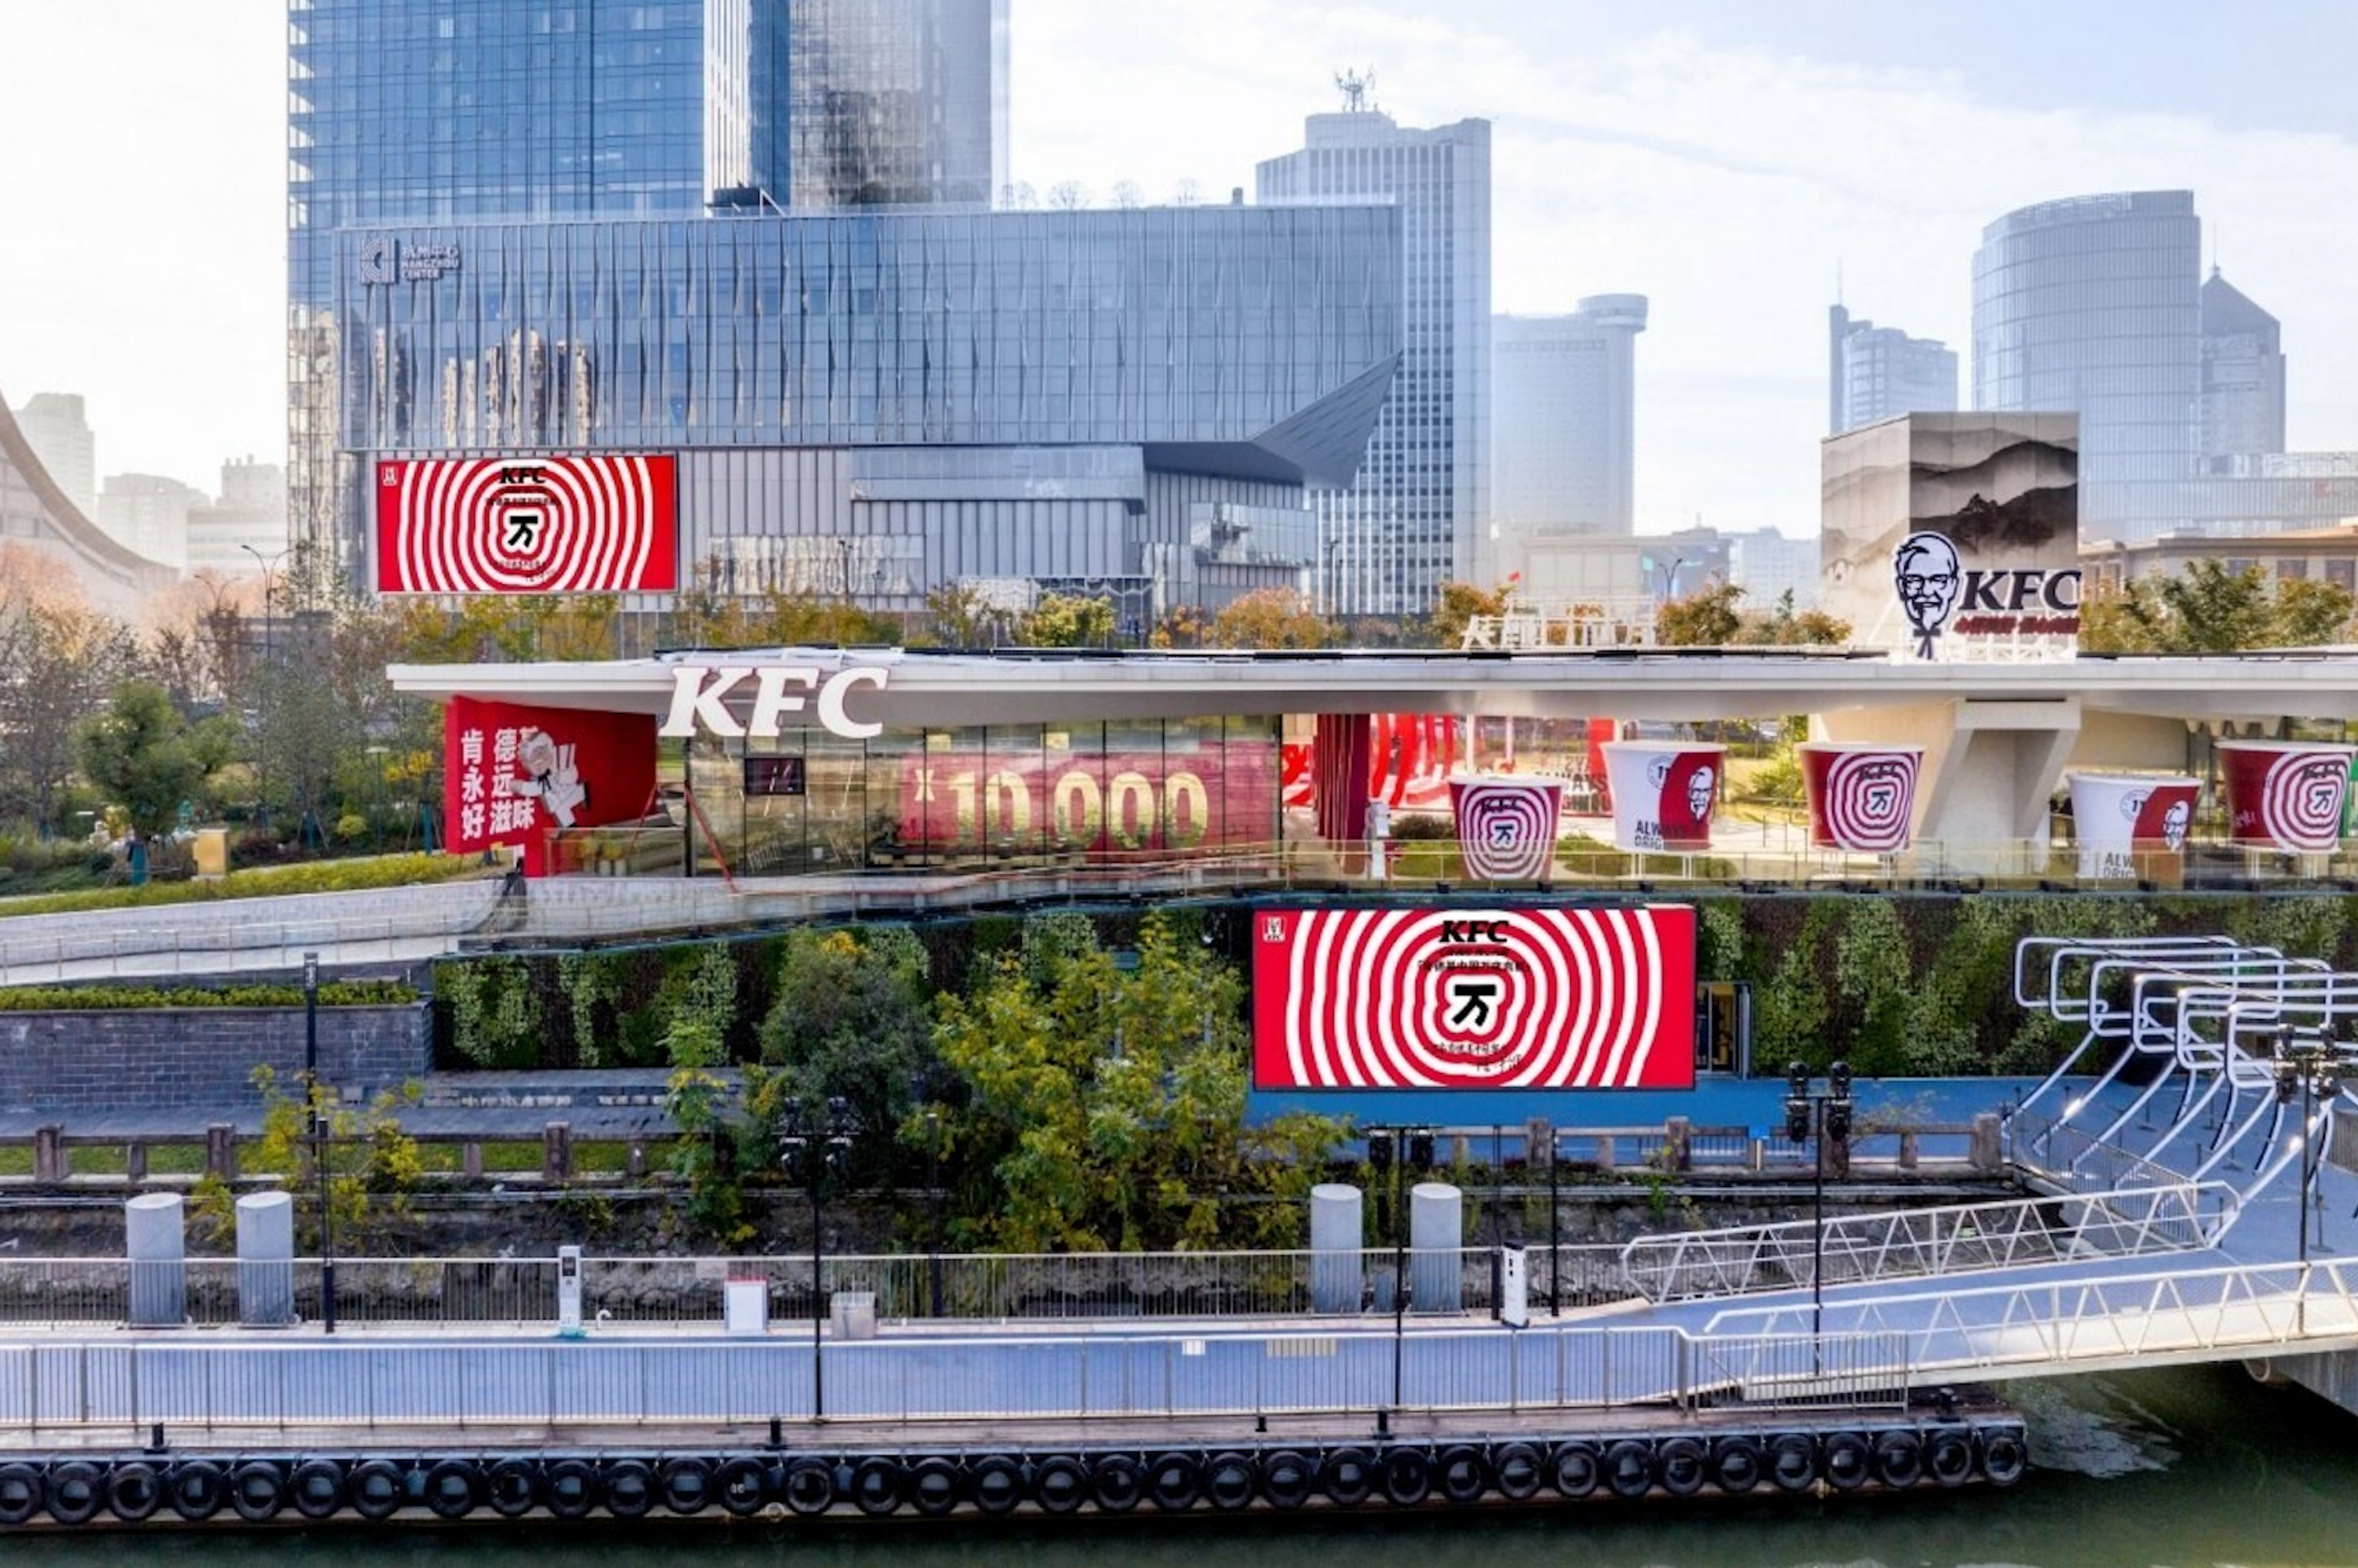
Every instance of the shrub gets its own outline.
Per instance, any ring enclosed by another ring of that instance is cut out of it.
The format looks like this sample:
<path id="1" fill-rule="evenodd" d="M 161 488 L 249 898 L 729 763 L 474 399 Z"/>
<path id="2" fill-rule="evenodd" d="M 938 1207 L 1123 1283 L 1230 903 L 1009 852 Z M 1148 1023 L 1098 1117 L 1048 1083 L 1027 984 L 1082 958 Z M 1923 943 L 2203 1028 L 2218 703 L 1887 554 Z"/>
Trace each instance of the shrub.
<path id="1" fill-rule="evenodd" d="M 300 1007 L 305 1000 L 301 987 L 289 984 L 250 984 L 218 988 L 187 987 L 157 988 L 114 986 L 10 988 L 0 990 L 0 1011 L 108 1011 L 170 1009 Z M 329 1007 L 392 1006 L 416 1002 L 419 993 L 409 985 L 387 981 L 324 982 L 319 988 L 319 1004 Z"/>

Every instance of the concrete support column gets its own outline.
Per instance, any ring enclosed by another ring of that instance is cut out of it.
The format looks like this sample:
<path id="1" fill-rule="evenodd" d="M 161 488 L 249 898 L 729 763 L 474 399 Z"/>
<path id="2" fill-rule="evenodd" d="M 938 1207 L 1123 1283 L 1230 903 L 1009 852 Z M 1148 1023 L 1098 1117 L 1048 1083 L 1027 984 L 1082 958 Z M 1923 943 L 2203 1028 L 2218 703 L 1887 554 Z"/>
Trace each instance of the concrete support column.
<path id="1" fill-rule="evenodd" d="M 1976 1114 L 1971 1125 L 1968 1159 L 1971 1169 L 1976 1175 L 1996 1175 L 2001 1173 L 2004 1162 L 2002 1149 L 2000 1117 L 1995 1111 Z"/>
<path id="2" fill-rule="evenodd" d="M 1670 1117 L 1665 1121 L 1665 1149 L 1666 1162 L 1671 1172 L 1684 1173 L 1692 1171 L 1692 1126 L 1690 1119 L 1683 1117 Z"/>
<path id="3" fill-rule="evenodd" d="M 571 1142 L 569 1122 L 552 1121 L 545 1124 L 543 1180 L 554 1183 L 568 1180 L 572 1173 Z"/>
<path id="4" fill-rule="evenodd" d="M 237 1174 L 237 1164 L 234 1127 L 230 1124 L 214 1123 L 206 1128 L 206 1173 L 223 1182 L 233 1182 Z"/>
<path id="5" fill-rule="evenodd" d="M 1419 1313 L 1453 1313 L 1462 1310 L 1462 1249 L 1464 1235 L 1464 1199 L 1460 1188 L 1439 1181 L 1418 1183 L 1411 1191 L 1411 1306 Z"/>
<path id="6" fill-rule="evenodd" d="M 295 1322 L 293 1282 L 293 1199 L 284 1190 L 245 1195 L 236 1202 L 236 1239 L 240 1323 L 254 1327 L 286 1326 Z"/>
<path id="7" fill-rule="evenodd" d="M 178 1194 L 155 1193 L 132 1197 L 125 1205 L 125 1238 L 129 1274 L 129 1326 L 148 1328 L 183 1326 L 187 1321 L 184 1201 Z"/>
<path id="8" fill-rule="evenodd" d="M 1364 1284 L 1364 1197 L 1359 1188 L 1343 1184 L 1322 1184 L 1314 1187 L 1310 1196 L 1311 1282 L 1311 1311 L 1323 1314 L 1350 1314 L 1360 1309 Z"/>
<path id="9" fill-rule="evenodd" d="M 36 1181 L 45 1185 L 61 1185 L 69 1180 L 70 1169 L 62 1126 L 53 1124 L 38 1128 L 35 1134 L 34 1155 L 34 1173 Z"/>

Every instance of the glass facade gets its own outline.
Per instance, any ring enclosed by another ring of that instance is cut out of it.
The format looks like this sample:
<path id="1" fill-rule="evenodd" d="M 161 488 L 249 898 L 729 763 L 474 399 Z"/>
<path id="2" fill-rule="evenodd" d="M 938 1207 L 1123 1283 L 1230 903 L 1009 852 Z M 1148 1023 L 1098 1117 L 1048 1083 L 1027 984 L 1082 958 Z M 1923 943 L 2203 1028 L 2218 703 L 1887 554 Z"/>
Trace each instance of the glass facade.
<path id="1" fill-rule="evenodd" d="M 339 507 L 352 487 L 350 459 L 334 449 L 341 362 L 336 324 L 338 231 L 357 226 L 508 219 L 695 217 L 719 206 L 987 199 L 1005 145 L 1006 0 L 288 0 L 289 514 L 296 536 L 325 540 L 348 559 L 361 551 L 360 520 Z M 805 167 L 834 171 L 828 180 L 798 178 Z"/>
<path id="2" fill-rule="evenodd" d="M 1974 263 L 1974 363 L 1976 407 L 1994 410 L 2077 411 L 2081 416 L 2082 526 L 2088 537 L 2138 537 L 2169 526 L 2190 510 L 2185 488 L 2193 472 L 2201 397 L 2200 226 L 2190 191 L 2152 191 L 2074 198 L 2021 209 L 1988 225 Z"/>
<path id="3" fill-rule="evenodd" d="M 1505 532 L 1570 529 L 1628 535 L 1634 523 L 1634 339 L 1647 325 L 1648 303 L 1644 296 L 1620 295 L 1585 297 L 1575 315 L 1550 317 L 1498 316 L 1493 319 L 1494 416 L 1492 517 Z M 1493 581 L 1500 573 L 1487 568 L 1477 580 Z"/>
<path id="4" fill-rule="evenodd" d="M 1401 214 L 1402 364 L 1368 442 L 1365 462 L 1348 488 L 1313 492 L 1323 534 L 1319 579 L 1323 604 L 1342 613 L 1401 614 L 1430 609 L 1441 582 L 1474 574 L 1476 541 L 1484 539 L 1489 515 L 1490 277 L 1489 123 L 1475 119 L 1429 130 L 1401 129 L 1378 110 L 1310 116 L 1304 149 L 1258 165 L 1258 200 L 1271 205 L 1379 201 L 1394 203 Z"/>
<path id="5" fill-rule="evenodd" d="M 1272 718 L 1213 718 L 1005 725 L 887 731 L 862 743 L 816 731 L 790 732 L 772 742 L 696 741 L 687 770 L 698 870 L 749 875 L 925 868 L 964 871 L 1117 864 L 1264 849 L 1280 838 L 1278 721 Z"/>

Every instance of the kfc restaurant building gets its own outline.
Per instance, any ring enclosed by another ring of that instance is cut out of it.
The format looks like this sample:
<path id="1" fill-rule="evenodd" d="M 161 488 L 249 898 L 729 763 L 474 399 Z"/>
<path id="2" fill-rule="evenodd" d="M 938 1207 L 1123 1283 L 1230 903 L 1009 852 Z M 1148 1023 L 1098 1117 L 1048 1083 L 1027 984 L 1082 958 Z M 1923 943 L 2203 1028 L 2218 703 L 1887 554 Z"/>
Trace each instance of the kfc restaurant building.
<path id="1" fill-rule="evenodd" d="M 2259 854 L 2330 858 L 2341 842 L 2353 749 L 2283 741 L 2288 719 L 2334 724 L 2358 719 L 2358 653 L 1977 663 L 1787 650 L 1425 654 L 975 653 L 796 648 L 692 653 L 604 663 L 394 666 L 395 688 L 446 702 L 446 827 L 451 850 L 518 849 L 529 872 L 763 876 L 1159 863 L 1362 843 L 1373 807 L 1454 813 L 1470 880 L 1543 880 L 1568 801 L 1563 778 L 1493 772 L 1498 758 L 1467 756 L 1468 719 L 1620 719 L 1650 725 L 1812 715 L 1815 741 L 1802 749 L 1813 849 L 1866 861 L 1940 846 L 1953 869 L 2011 846 L 2047 851 L 2053 802 L 2072 799 L 2080 876 L 2143 876 L 2140 856 L 2184 849 L 2207 775 L 2225 790 L 2208 838 Z M 1615 842 L 1625 849 L 1697 854 L 1726 847 L 1719 749 L 1689 741 L 1606 741 Z"/>

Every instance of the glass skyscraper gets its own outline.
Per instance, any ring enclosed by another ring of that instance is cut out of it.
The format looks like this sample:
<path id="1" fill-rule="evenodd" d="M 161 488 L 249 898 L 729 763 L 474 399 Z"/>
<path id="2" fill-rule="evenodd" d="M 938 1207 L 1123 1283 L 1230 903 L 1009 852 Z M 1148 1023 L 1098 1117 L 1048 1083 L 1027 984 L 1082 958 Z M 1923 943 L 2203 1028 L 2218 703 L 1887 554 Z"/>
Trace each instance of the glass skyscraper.
<path id="1" fill-rule="evenodd" d="M 1851 317 L 1844 306 L 1838 304 L 1829 308 L 1829 434 L 1837 435 L 1856 427 L 1909 413 L 1954 411 L 1957 406 L 1958 356 L 1939 341 L 1911 337 L 1898 329 L 1877 326 L 1869 319 Z"/>
<path id="2" fill-rule="evenodd" d="M 1326 608 L 1345 614 L 1412 614 L 1431 608 L 1442 581 L 1473 576 L 1489 515 L 1490 277 L 1490 124 L 1477 118 L 1432 129 L 1404 129 L 1378 109 L 1356 108 L 1307 118 L 1304 148 L 1258 165 L 1257 197 L 1268 205 L 1389 202 L 1401 212 L 1403 353 L 1397 381 L 1380 414 L 1357 479 L 1347 490 L 1313 492 L 1321 526 L 1320 600 Z"/>
<path id="3" fill-rule="evenodd" d="M 2189 515 L 2201 395 L 2200 224 L 2190 191 L 2177 190 L 2093 195 L 2044 202 L 2008 213 L 1987 226 L 1974 262 L 1974 364 L 1976 407 L 1988 410 L 2075 411 L 2081 415 L 2080 492 L 2083 536 L 2094 538 L 2146 537 Z"/>
<path id="4" fill-rule="evenodd" d="M 337 231 L 361 226 L 508 219 L 696 217 L 712 208 L 990 200 L 1004 156 L 1007 0 L 288 0 L 289 512 L 294 535 L 324 543 L 349 563 L 362 548 L 357 520 L 343 508 L 352 472 L 335 449 Z"/>

